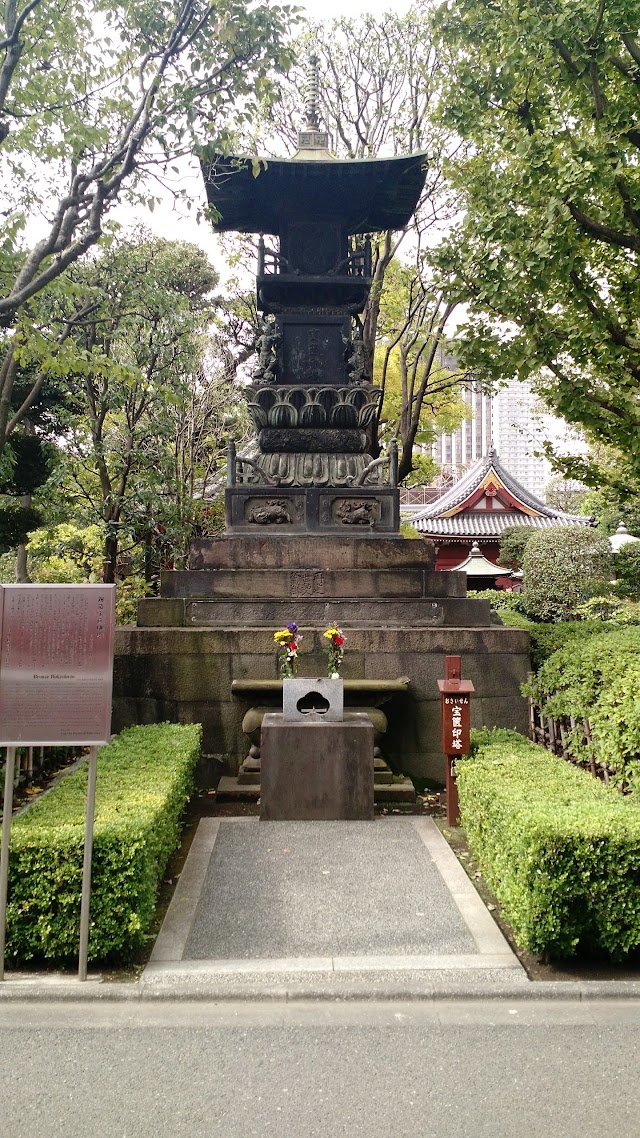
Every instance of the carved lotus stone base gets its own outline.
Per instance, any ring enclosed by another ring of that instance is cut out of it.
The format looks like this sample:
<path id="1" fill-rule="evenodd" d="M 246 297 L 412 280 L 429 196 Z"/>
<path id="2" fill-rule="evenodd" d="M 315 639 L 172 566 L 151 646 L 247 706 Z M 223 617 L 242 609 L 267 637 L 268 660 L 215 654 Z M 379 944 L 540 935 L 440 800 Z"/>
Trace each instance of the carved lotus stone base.
<path id="1" fill-rule="evenodd" d="M 350 454 L 364 454 L 367 446 L 367 436 L 363 430 L 354 428 L 277 428 L 269 427 L 259 431 L 258 442 L 260 450 L 268 454 L 276 452 L 318 452 L 322 454 L 330 454 L 336 452 L 342 452 Z"/>
<path id="2" fill-rule="evenodd" d="M 258 432 L 264 428 L 317 429 L 359 428 L 365 431 L 377 413 L 383 391 L 370 384 L 352 384 L 348 386 L 329 386 L 325 384 L 301 384 L 287 385 L 279 383 L 248 389 L 249 409 Z"/>
<path id="3" fill-rule="evenodd" d="M 337 487 L 350 486 L 357 482 L 372 461 L 371 455 L 365 454 L 340 453 L 277 453 L 259 454 L 259 467 L 277 487 Z M 389 485 L 385 468 L 380 465 L 367 472 L 366 479 L 368 486 Z M 253 468 L 249 466 L 237 480 L 240 486 L 261 486 Z"/>
<path id="4" fill-rule="evenodd" d="M 268 532 L 287 534 L 302 534 L 309 533 L 357 536 L 388 535 L 399 531 L 399 490 L 388 486 L 355 488 L 335 486 L 325 487 L 270 487 L 241 485 L 227 488 L 225 495 L 227 531 L 231 534 Z"/>

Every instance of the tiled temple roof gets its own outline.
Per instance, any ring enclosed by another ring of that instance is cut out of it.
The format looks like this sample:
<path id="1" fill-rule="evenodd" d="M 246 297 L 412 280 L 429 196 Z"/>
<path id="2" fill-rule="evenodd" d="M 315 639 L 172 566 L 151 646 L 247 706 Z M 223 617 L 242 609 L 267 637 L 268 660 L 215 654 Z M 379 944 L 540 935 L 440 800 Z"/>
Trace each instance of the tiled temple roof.
<path id="1" fill-rule="evenodd" d="M 489 512 L 461 513 L 452 517 L 440 518 L 424 518 L 423 514 L 408 519 L 419 531 L 437 536 L 498 538 L 507 527 L 527 525 L 536 528 L 544 528 L 572 524 L 589 524 L 589 519 L 581 517 L 572 521 L 561 520 L 557 517 L 534 517 L 520 513 L 512 513 L 500 510 Z M 561 515 L 560 517 L 568 518 L 572 515 Z"/>
<path id="2" fill-rule="evenodd" d="M 566 513 L 549 506 L 524 487 L 502 466 L 496 453 L 492 450 L 469 468 L 459 481 L 440 497 L 413 515 L 409 521 L 420 532 L 434 536 L 498 538 L 508 526 L 526 525 L 538 528 L 572 525 L 593 525 L 593 518 Z M 524 507 L 521 513 L 516 507 L 508 509 L 465 509 L 464 505 L 487 480 L 490 473 L 495 476 L 496 485 L 505 489 L 509 495 Z"/>

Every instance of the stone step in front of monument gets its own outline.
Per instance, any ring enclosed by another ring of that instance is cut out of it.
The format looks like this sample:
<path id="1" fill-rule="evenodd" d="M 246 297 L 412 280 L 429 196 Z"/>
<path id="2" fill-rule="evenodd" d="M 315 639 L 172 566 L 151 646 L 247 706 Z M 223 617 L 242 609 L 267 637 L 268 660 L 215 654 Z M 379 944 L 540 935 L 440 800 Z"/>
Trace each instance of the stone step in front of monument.
<path id="1" fill-rule="evenodd" d="M 288 599 L 221 598 L 202 600 L 195 600 L 183 597 L 146 598 L 138 602 L 138 627 L 206 627 L 211 628 L 282 627 L 294 618 L 299 626 L 324 627 L 333 622 L 340 627 L 359 628 L 433 628 L 437 627 L 488 628 L 492 625 L 489 601 L 461 597 L 394 599 L 372 597 L 360 599 L 321 597 L 295 597 L 290 595 Z"/>
<path id="2" fill-rule="evenodd" d="M 237 781 L 239 786 L 260 786 L 261 764 L 261 758 L 252 758 L 250 753 L 238 770 Z M 393 785 L 394 781 L 400 783 L 401 778 L 393 773 L 393 771 L 381 756 L 374 751 L 374 779 L 379 788 Z M 414 791 L 412 801 L 416 801 L 416 795 Z"/>
<path id="3" fill-rule="evenodd" d="M 527 976 L 451 849 L 429 817 L 401 817 L 390 814 L 363 822 L 266 822 L 253 817 L 201 818 L 175 892 L 141 981 L 155 992 L 176 991 L 177 986 L 224 999 L 243 993 L 248 999 L 315 988 L 320 996 L 342 999 L 348 986 L 360 984 L 364 995 L 380 999 L 380 992 L 400 983 L 408 990 L 427 984 L 448 993 L 453 985 L 528 984 Z"/>
<path id="4" fill-rule="evenodd" d="M 376 805 L 383 804 L 416 804 L 416 792 L 412 781 L 408 778 L 396 778 L 391 783 L 374 781 L 374 801 Z M 240 802 L 249 803 L 257 803 L 260 797 L 260 783 L 243 783 L 235 776 L 222 776 L 218 785 L 216 795 L 216 801 L 222 803 Z"/>
<path id="5" fill-rule="evenodd" d="M 242 786 L 260 787 L 261 765 L 261 759 L 247 756 L 241 766 L 237 776 L 237 783 Z M 374 781 L 381 786 L 393 784 L 395 777 L 391 769 L 382 757 L 376 756 L 374 750 Z"/>
<path id="6" fill-rule="evenodd" d="M 219 569 L 200 571 L 166 571 L 162 573 L 160 594 L 162 598 L 203 599 L 234 598 L 244 600 L 248 598 L 275 599 L 305 598 L 352 599 L 369 597 L 379 599 L 439 599 L 447 597 L 466 598 L 466 574 L 451 572 L 447 573 L 418 569 L 350 569 L 328 570 L 298 569 Z"/>
<path id="7" fill-rule="evenodd" d="M 432 541 L 425 539 L 405 539 L 401 535 L 376 537 L 367 532 L 360 534 L 353 527 L 344 537 L 302 535 L 294 536 L 274 533 L 267 536 L 229 535 L 192 541 L 189 560 L 189 571 L 213 569 L 306 569 L 317 570 L 366 569 L 413 569 L 432 570 L 435 564 L 435 548 Z"/>

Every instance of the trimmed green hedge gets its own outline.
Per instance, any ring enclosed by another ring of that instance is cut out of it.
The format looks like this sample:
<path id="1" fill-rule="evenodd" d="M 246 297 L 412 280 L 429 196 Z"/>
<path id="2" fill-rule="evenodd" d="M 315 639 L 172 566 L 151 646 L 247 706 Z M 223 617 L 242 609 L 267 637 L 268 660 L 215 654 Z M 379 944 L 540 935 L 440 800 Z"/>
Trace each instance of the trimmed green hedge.
<path id="1" fill-rule="evenodd" d="M 609 766 L 615 785 L 633 789 L 640 785 L 640 626 L 629 627 L 590 636 L 582 642 L 575 638 L 546 661 L 530 684 L 524 686 L 524 694 L 530 694 L 546 715 L 567 719 L 572 715 L 580 726 L 584 717 L 589 720 L 595 759 Z M 590 755 L 579 728 L 568 736 L 569 750 L 575 758 L 587 761 Z"/>
<path id="2" fill-rule="evenodd" d="M 570 653 L 590 641 L 592 637 L 621 631 L 620 625 L 599 620 L 582 620 L 578 621 L 559 622 L 554 624 L 534 624 L 530 630 L 532 665 L 536 671 L 556 652 L 566 647 Z"/>
<path id="3" fill-rule="evenodd" d="M 548 952 L 557 957 L 572 956 L 580 945 L 599 947 L 618 957 L 640 945 L 640 812 L 635 802 L 514 732 L 474 732 L 473 756 L 458 763 L 458 782 L 462 821 L 471 848 L 490 887 L 502 905 L 520 945 L 531 952 Z"/>
<path id="4" fill-rule="evenodd" d="M 618 625 L 605 623 L 601 620 L 589 620 L 548 623 L 537 622 L 518 612 L 506 609 L 496 609 L 505 627 L 521 628 L 529 632 L 532 669 L 536 671 L 557 651 L 578 641 L 587 641 L 591 636 L 601 634 L 605 631 L 619 629 Z"/>
<path id="5" fill-rule="evenodd" d="M 91 920 L 88 953 L 90 960 L 126 959 L 141 946 L 154 914 L 158 888 L 169 857 L 180 841 L 180 816 L 192 790 L 193 771 L 200 752 L 201 726 L 165 724 L 127 728 L 101 752 L 98 761 L 93 857 Z M 12 826 L 7 931 L 7 956 L 20 961 L 39 959 L 62 962 L 78 955 L 87 771 L 85 764 L 16 818 Z"/>
<path id="6" fill-rule="evenodd" d="M 553 622 L 549 623 L 539 622 L 529 617 L 517 607 L 503 603 L 498 590 L 487 590 L 474 596 L 489 599 L 492 607 L 500 618 L 504 626 L 526 630 L 530 635 L 530 648 L 532 668 L 536 672 L 553 653 L 577 640 L 585 641 L 592 636 L 619 629 L 621 625 L 614 621 L 610 623 L 599 619 L 589 619 Z"/>

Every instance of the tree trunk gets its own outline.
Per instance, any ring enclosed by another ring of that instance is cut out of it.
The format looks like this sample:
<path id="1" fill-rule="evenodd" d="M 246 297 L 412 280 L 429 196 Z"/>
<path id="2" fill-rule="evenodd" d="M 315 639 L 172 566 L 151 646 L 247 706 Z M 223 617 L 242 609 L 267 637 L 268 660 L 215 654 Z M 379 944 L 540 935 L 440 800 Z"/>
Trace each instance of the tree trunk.
<path id="1" fill-rule="evenodd" d="M 18 366 L 15 356 L 15 346 L 18 338 L 15 338 L 8 347 L 0 369 L 0 455 L 3 452 L 7 436 L 7 427 L 9 420 L 11 408 L 11 401 L 15 379 L 18 371 Z"/>
<path id="2" fill-rule="evenodd" d="M 403 443 L 399 461 L 398 472 L 398 483 L 400 484 L 411 472 L 413 468 L 412 457 L 413 459 L 413 442 Z"/>
<path id="3" fill-rule="evenodd" d="M 17 546 L 16 557 L 16 564 L 15 571 L 16 583 L 21 584 L 32 583 L 28 573 L 28 560 L 26 546 L 24 543 Z M 21 496 L 21 506 L 26 509 L 31 505 L 32 499 L 30 494 Z"/>
<path id="4" fill-rule="evenodd" d="M 118 550 L 118 539 L 116 535 L 111 535 L 105 538 L 104 558 L 103 583 L 108 584 L 115 583 L 116 577 L 116 569 Z"/>
<path id="5" fill-rule="evenodd" d="M 17 547 L 16 556 L 16 562 L 15 573 L 16 583 L 21 584 L 32 583 L 28 573 L 27 552 L 25 544 L 21 544 Z"/>
<path id="6" fill-rule="evenodd" d="M 150 527 L 145 530 L 144 557 L 144 573 L 145 581 L 148 585 L 151 582 L 153 574 L 153 531 Z"/>
<path id="7" fill-rule="evenodd" d="M 386 271 L 397 249 L 399 242 L 393 248 L 392 243 L 392 233 L 388 231 L 384 234 L 383 248 L 379 250 L 373 276 L 373 282 L 363 316 L 362 331 L 368 381 L 372 383 L 382 287 Z M 381 450 L 379 438 L 379 415 L 376 415 L 367 428 L 367 449 L 374 459 L 380 456 Z"/>

